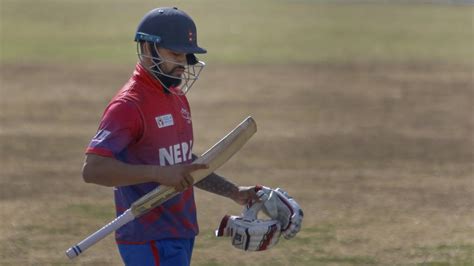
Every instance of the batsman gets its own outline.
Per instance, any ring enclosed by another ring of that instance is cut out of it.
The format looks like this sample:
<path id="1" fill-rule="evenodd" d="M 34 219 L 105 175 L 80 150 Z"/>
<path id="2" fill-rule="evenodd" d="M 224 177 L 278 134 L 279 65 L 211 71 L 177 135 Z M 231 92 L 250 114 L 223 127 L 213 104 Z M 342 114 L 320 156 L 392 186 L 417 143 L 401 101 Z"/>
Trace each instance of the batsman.
<path id="1" fill-rule="evenodd" d="M 192 172 L 209 167 L 204 164 L 191 164 L 196 157 L 193 153 L 193 122 L 186 94 L 198 78 L 205 65 L 195 55 L 207 53 L 205 49 L 198 46 L 196 26 L 190 16 L 176 8 L 157 8 L 148 12 L 142 19 L 135 34 L 138 61 L 129 80 L 110 101 L 104 112 L 97 132 L 87 147 L 82 173 L 85 182 L 114 188 L 116 213 L 118 217 L 137 200 L 160 185 L 174 187 L 180 193 L 142 216 L 126 224 L 116 231 L 115 236 L 119 252 L 125 265 L 190 265 L 194 242 L 198 229 Z M 261 186 L 239 186 L 219 175 L 213 173 L 194 185 L 199 188 L 229 198 L 245 207 L 242 216 L 224 216 L 215 235 L 231 237 L 233 246 L 248 251 L 265 250 L 276 244 L 281 234 L 289 240 L 300 230 L 303 214 L 298 204 L 285 191 Z M 258 211 L 263 211 L 269 218 L 265 220 L 258 219 Z"/>

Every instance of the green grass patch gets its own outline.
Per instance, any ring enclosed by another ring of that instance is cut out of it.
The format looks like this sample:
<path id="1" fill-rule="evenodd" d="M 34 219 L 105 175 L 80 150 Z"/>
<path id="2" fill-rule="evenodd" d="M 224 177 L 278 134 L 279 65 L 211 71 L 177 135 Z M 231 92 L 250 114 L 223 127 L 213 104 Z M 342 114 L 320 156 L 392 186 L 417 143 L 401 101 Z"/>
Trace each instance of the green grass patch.
<path id="1" fill-rule="evenodd" d="M 342 256 L 330 255 L 328 254 L 315 256 L 313 255 L 308 255 L 294 254 L 296 255 L 291 255 L 290 260 L 290 265 L 323 265 L 333 264 L 338 265 L 373 265 L 377 263 L 376 259 L 371 257 L 365 256 Z"/>
<path id="2" fill-rule="evenodd" d="M 70 228 L 64 227 L 60 227 L 56 225 L 42 224 L 31 224 L 33 225 L 29 225 L 22 227 L 22 231 L 31 235 L 50 235 L 67 234 L 71 232 Z"/>
<path id="3" fill-rule="evenodd" d="M 456 260 L 455 262 L 441 261 L 429 262 L 425 262 L 416 264 L 416 265 L 423 266 L 449 266 L 453 265 L 460 266 L 470 266 L 474 265 L 474 261 L 472 260 L 466 261 L 468 260 L 462 261 Z"/>
<path id="4" fill-rule="evenodd" d="M 371 257 L 365 256 L 325 256 L 323 257 L 315 257 L 311 259 L 311 261 L 321 263 L 320 265 L 326 265 L 330 263 L 335 263 L 339 265 L 372 265 L 377 263 L 375 259 Z"/>
<path id="5" fill-rule="evenodd" d="M 219 263 L 216 260 L 212 259 L 208 261 L 203 263 L 197 264 L 200 266 L 217 266 L 224 265 Z"/>
<path id="6" fill-rule="evenodd" d="M 201 58 L 209 63 L 297 63 L 375 61 L 409 62 L 414 61 L 440 61 L 471 64 L 474 57 L 474 33 L 472 29 L 473 6 L 401 4 L 334 4 L 329 1 L 282 1 L 264 0 L 260 1 L 200 0 L 180 1 L 178 6 L 193 17 L 198 27 L 199 43 L 210 52 Z M 145 12 L 156 7 L 157 3 L 145 1 L 107 0 L 100 1 L 84 0 L 47 0 L 43 1 L 27 0 L 3 0 L 1 11 L 1 51 L 0 62 L 106 62 L 131 64 L 136 61 L 135 46 L 132 40 L 138 23 Z M 177 5 L 175 1 L 159 1 L 161 6 Z"/>
<path id="7" fill-rule="evenodd" d="M 108 205 L 100 205 L 92 204 L 80 203 L 78 204 L 71 204 L 65 208 L 65 212 L 79 216 L 83 218 L 91 218 L 103 220 L 111 219 L 115 218 L 115 214 L 113 206 Z"/>
<path id="8" fill-rule="evenodd" d="M 197 238 L 195 242 L 194 248 L 199 249 L 207 249 L 222 245 L 226 245 L 230 248 L 233 246 L 228 242 L 229 238 L 218 238 L 212 234 L 203 232 L 201 231 Z"/>
<path id="9" fill-rule="evenodd" d="M 445 266 L 452 265 L 448 262 L 428 262 L 426 263 L 419 263 L 416 265 L 431 266 Z"/>
<path id="10" fill-rule="evenodd" d="M 447 265 L 473 265 L 474 261 L 474 244 L 441 244 L 436 246 L 432 246 L 416 247 L 415 252 L 416 256 L 421 257 L 429 257 L 435 254 L 434 258 L 430 261 L 423 262 L 417 265 L 428 265 L 432 266 Z"/>

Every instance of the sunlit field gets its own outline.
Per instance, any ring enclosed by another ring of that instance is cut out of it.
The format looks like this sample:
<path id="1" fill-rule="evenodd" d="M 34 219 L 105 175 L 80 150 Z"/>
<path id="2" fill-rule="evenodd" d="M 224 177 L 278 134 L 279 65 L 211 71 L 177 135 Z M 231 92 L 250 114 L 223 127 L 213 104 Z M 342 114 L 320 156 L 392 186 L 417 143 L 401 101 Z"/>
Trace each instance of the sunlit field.
<path id="1" fill-rule="evenodd" d="M 300 63 L 370 61 L 404 62 L 409 61 L 437 61 L 471 63 L 474 56 L 472 25 L 473 7 L 464 5 L 444 5 L 412 4 L 331 4 L 332 1 L 248 1 L 231 1 L 203 0 L 199 1 L 159 1 L 164 6 L 177 6 L 191 14 L 198 26 L 198 41 L 210 52 L 205 57 L 207 62 L 238 63 Z M 99 2 L 88 0 L 47 0 L 39 2 L 34 0 L 2 0 L 2 62 L 47 62 L 56 61 L 89 63 L 93 62 L 114 63 L 133 63 L 136 59 L 133 40 L 136 27 L 144 13 L 157 6 L 152 1 L 103 0 Z"/>
<path id="2" fill-rule="evenodd" d="M 472 23 L 474 8 L 468 5 L 378 3 L 362 4 L 336 4 L 330 1 L 195 1 L 160 1 L 160 6 L 177 6 L 190 14 L 198 25 L 198 42 L 210 52 L 199 57 L 208 63 L 199 80 L 188 94 L 192 109 L 195 140 L 194 153 L 201 153 L 248 115 L 252 115 L 258 123 L 258 131 L 245 147 L 217 172 L 242 185 L 260 184 L 284 188 L 300 202 L 306 214 L 301 232 L 292 240 L 283 239 L 270 251 L 247 253 L 233 248 L 229 239 L 214 238 L 214 231 L 225 214 L 238 215 L 242 209 L 230 200 L 196 189 L 200 233 L 196 239 L 192 265 L 474 265 L 473 84 L 474 35 Z M 71 262 L 64 254 L 65 250 L 114 218 L 113 189 L 84 183 L 80 175 L 85 148 L 96 130 L 102 113 L 109 100 L 129 77 L 136 61 L 134 31 L 143 14 L 157 4 L 150 1 L 79 1 L 75 0 L 17 1 L 1 0 L 0 109 L 0 208 L 2 216 L 0 220 L 0 265 L 122 265 L 111 235 Z"/>

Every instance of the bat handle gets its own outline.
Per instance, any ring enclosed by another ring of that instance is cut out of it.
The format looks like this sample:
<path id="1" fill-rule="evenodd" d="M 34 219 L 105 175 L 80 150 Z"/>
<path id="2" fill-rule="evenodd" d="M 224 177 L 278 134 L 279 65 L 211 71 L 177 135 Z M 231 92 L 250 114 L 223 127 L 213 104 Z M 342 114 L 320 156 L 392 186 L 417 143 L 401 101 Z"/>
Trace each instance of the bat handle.
<path id="1" fill-rule="evenodd" d="M 78 256 L 88 248 L 96 243 L 114 231 L 118 229 L 125 224 L 133 220 L 135 217 L 131 211 L 131 209 L 127 209 L 124 213 L 106 225 L 77 244 L 73 246 L 66 251 L 66 254 L 70 260 Z"/>

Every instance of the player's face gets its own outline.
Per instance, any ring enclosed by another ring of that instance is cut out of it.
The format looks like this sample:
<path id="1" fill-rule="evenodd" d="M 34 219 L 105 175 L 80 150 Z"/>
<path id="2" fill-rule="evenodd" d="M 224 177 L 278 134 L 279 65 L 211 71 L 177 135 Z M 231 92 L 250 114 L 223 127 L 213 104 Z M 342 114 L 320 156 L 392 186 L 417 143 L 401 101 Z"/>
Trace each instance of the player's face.
<path id="1" fill-rule="evenodd" d="M 169 75 L 176 77 L 181 77 L 185 69 L 183 66 L 187 64 L 186 55 L 185 53 L 180 53 L 164 48 L 158 47 L 158 52 L 160 56 L 163 60 L 164 62 L 160 64 L 160 67 L 163 72 Z"/>

